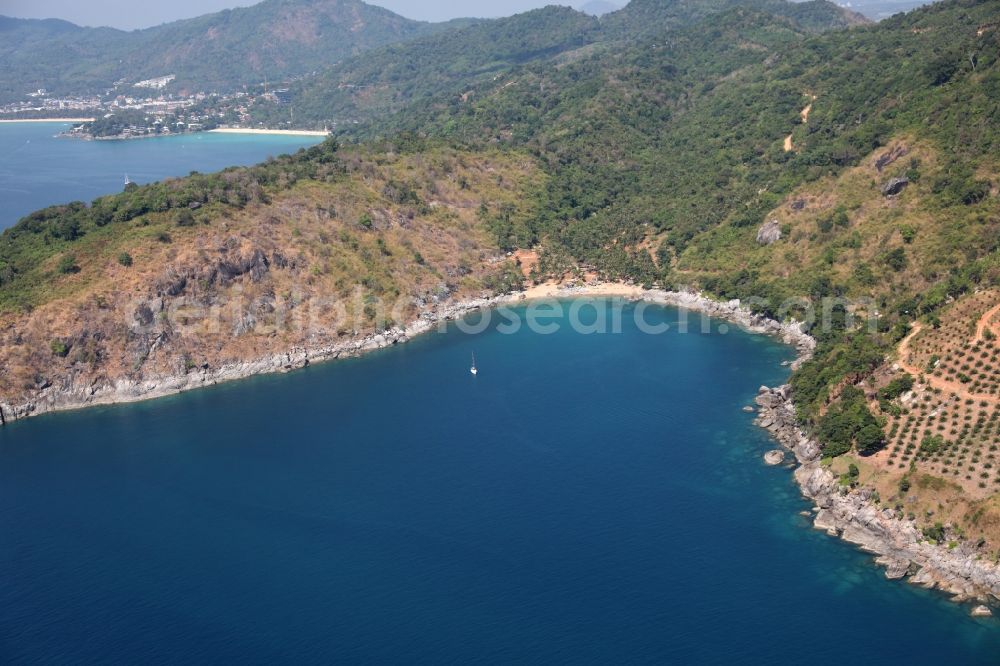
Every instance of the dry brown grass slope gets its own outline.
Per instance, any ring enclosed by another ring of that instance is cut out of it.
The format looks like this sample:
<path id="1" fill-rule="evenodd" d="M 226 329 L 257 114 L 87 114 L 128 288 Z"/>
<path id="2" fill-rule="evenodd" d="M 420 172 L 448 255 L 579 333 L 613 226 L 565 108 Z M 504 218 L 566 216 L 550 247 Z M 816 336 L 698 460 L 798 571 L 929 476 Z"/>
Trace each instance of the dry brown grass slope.
<path id="1" fill-rule="evenodd" d="M 481 155 L 439 150 L 417 155 L 398 156 L 369 152 L 340 154 L 348 176 L 333 183 L 303 181 L 277 192 L 269 201 L 189 226 L 178 226 L 172 213 L 152 213 L 123 229 L 85 235 L 73 247 L 80 272 L 54 277 L 47 300 L 27 312 L 9 311 L 0 316 L 0 401 L 17 404 L 44 391 L 70 387 L 110 385 L 120 379 L 138 380 L 257 358 L 294 348 L 326 345 L 412 320 L 425 304 L 502 288 L 513 265 L 497 248 L 484 222 L 486 212 L 505 206 L 515 215 L 531 216 L 529 192 L 540 180 L 532 160 L 514 155 Z M 129 267 L 118 260 L 124 252 L 133 259 Z"/>

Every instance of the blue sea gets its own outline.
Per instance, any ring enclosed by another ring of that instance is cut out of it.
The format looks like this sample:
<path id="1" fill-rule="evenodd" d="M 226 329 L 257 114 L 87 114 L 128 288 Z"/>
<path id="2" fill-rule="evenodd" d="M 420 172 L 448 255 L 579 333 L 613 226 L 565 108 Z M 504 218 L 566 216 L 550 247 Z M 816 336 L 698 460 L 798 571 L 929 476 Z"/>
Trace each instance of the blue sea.
<path id="1" fill-rule="evenodd" d="M 968 610 L 933 593 L 886 579 L 870 557 L 811 528 L 789 469 L 765 467 L 760 456 L 773 445 L 740 409 L 752 401 L 760 384 L 781 384 L 792 351 L 767 338 L 713 326 L 711 333 L 641 334 L 627 305 L 620 334 L 581 334 L 564 325 L 548 336 L 527 329 L 504 335 L 493 322 L 476 336 L 451 328 L 363 358 L 320 365 L 288 375 L 261 377 L 151 402 L 45 416 L 0 428 L 0 663 L 621 663 L 996 664 L 1000 653 L 1000 622 L 968 618 Z M 677 310 L 651 307 L 644 312 L 648 323 L 676 323 Z M 468 372 L 475 352 L 480 374 Z"/>
<path id="2" fill-rule="evenodd" d="M 321 141 L 322 137 L 220 134 L 203 133 L 122 141 L 87 141 L 55 137 L 73 125 L 64 123 L 0 123 L 0 230 L 11 226 L 26 214 L 47 206 L 77 200 L 89 202 L 100 196 L 122 191 L 125 175 L 140 184 L 188 174 L 192 171 L 213 172 L 229 166 L 257 164 L 270 156 L 292 152 Z"/>

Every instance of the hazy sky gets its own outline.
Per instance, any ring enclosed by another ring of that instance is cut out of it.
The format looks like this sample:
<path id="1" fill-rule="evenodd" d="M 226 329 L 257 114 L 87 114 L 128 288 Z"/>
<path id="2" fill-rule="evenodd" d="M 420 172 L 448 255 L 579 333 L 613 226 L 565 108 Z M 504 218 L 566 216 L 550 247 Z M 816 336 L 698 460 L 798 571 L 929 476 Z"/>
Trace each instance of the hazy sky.
<path id="1" fill-rule="evenodd" d="M 0 0 L 0 15 L 28 18 L 62 18 L 81 25 L 106 25 L 126 29 L 146 27 L 181 18 L 187 18 L 228 8 L 257 4 L 252 0 L 169 0 L 162 2 L 149 2 L 131 0 Z M 383 6 L 410 18 L 436 21 L 468 16 L 487 17 L 503 16 L 550 4 L 576 4 L 575 0 L 478 0 L 366 0 L 371 4 Z"/>

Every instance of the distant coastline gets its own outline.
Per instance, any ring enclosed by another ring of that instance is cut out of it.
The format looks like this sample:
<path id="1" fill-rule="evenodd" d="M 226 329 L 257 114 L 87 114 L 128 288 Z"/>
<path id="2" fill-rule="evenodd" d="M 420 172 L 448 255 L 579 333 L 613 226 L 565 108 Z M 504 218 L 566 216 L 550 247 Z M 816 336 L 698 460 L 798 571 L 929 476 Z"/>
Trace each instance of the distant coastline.
<path id="1" fill-rule="evenodd" d="M 87 132 L 64 132 L 60 136 L 67 138 L 79 139 L 87 141 L 122 141 L 127 140 L 157 138 L 208 133 L 254 135 L 296 136 L 301 137 L 326 137 L 331 134 L 326 131 L 297 130 L 236 128 L 219 128 L 207 130 L 198 130 L 183 132 L 137 134 L 120 134 L 95 136 Z M 25 120 L 0 120 L 0 122 L 54 122 L 77 123 L 93 122 L 93 119 L 79 118 L 71 119 Z"/>
<path id="2" fill-rule="evenodd" d="M 211 133 L 247 134 L 273 135 L 296 136 L 313 136 L 326 137 L 331 133 L 324 131 L 296 130 L 248 129 L 250 128 L 216 128 L 218 129 L 206 130 Z"/>
<path id="3" fill-rule="evenodd" d="M 96 119 L 91 117 L 86 118 L 80 117 L 82 118 L 36 118 L 14 119 L 0 119 L 0 123 L 75 123 L 92 122 Z"/>

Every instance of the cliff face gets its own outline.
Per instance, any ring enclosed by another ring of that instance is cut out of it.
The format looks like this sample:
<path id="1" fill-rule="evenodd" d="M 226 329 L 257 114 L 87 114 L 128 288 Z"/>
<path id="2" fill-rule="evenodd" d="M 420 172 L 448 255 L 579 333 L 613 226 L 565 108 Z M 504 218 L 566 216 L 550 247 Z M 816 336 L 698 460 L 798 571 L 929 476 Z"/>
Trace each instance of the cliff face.
<path id="1" fill-rule="evenodd" d="M 98 405 L 127 403 L 151 399 L 263 374 L 286 372 L 306 367 L 313 363 L 357 356 L 367 352 L 407 342 L 413 337 L 430 331 L 435 325 L 455 319 L 472 310 L 514 300 L 515 296 L 503 295 L 494 297 L 482 297 L 456 301 L 448 300 L 436 305 L 424 304 L 417 318 L 408 323 L 367 333 L 355 332 L 324 344 L 308 341 L 281 351 L 264 349 L 259 356 L 249 356 L 195 366 L 128 374 L 113 379 L 103 378 L 96 380 L 84 371 L 63 376 L 55 384 L 49 383 L 34 392 L 27 392 L 20 403 L 0 403 L 0 421 L 15 420 L 57 411 Z"/>

